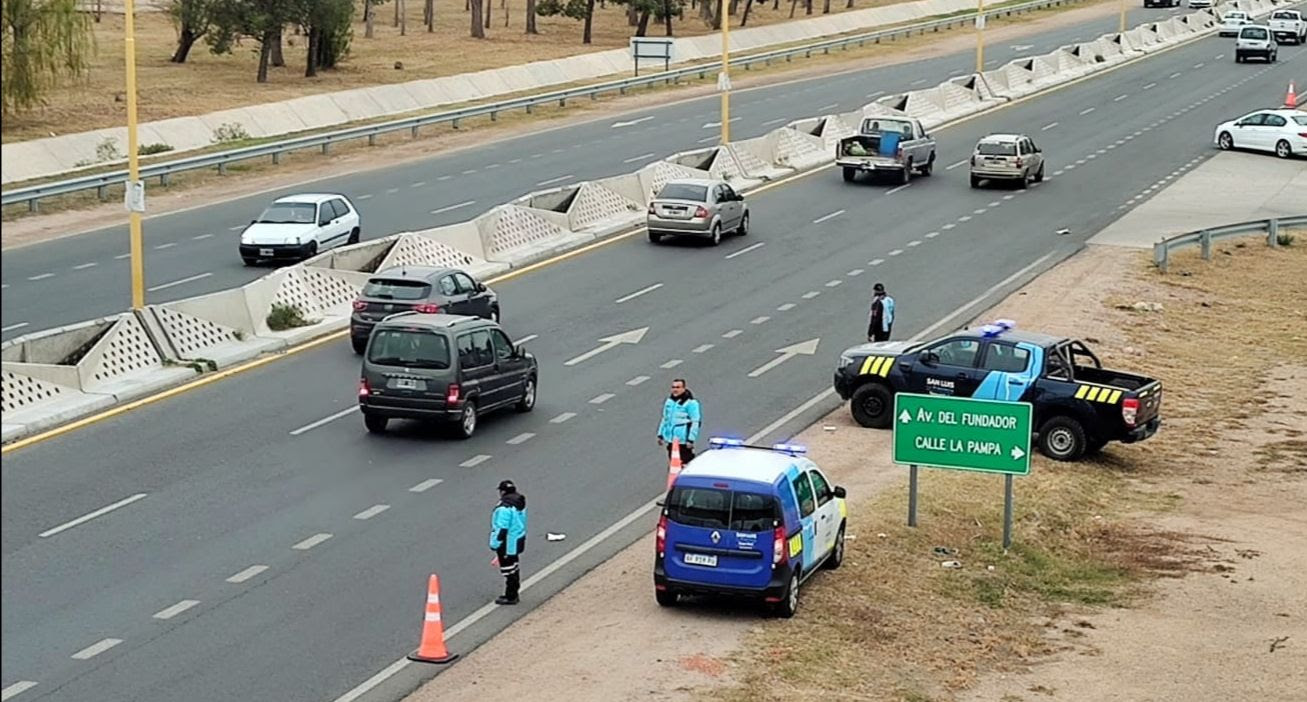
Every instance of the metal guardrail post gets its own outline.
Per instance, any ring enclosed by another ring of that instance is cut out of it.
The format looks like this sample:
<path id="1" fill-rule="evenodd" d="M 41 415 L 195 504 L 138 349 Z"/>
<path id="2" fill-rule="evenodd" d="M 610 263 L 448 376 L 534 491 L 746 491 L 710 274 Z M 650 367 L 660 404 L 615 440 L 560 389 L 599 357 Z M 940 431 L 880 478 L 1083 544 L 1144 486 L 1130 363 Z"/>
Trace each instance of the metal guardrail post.
<path id="1" fill-rule="evenodd" d="M 1268 232 L 1268 246 L 1272 248 L 1278 248 L 1279 242 L 1279 220 L 1274 218 L 1268 220 L 1267 230 Z"/>
<path id="2" fill-rule="evenodd" d="M 1168 272 L 1169 262 L 1169 248 L 1167 242 L 1164 240 L 1154 245 L 1153 255 L 1155 265 L 1164 273 Z"/>
<path id="3" fill-rule="evenodd" d="M 1201 257 L 1205 260 L 1211 260 L 1211 234 L 1209 230 L 1203 230 L 1200 234 Z"/>

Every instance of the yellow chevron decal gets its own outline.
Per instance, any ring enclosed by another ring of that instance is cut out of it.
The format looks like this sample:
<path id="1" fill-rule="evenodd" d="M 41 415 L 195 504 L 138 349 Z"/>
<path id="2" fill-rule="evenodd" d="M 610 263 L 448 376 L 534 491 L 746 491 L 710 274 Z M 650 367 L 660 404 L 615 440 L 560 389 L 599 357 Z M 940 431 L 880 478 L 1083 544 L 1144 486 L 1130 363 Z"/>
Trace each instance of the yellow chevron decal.
<path id="1" fill-rule="evenodd" d="M 802 552 L 803 544 L 801 532 L 791 538 L 788 543 L 789 551 L 789 557 L 792 558 L 796 557 Z"/>
<path id="2" fill-rule="evenodd" d="M 1078 389 L 1075 395 L 1075 399 L 1084 399 L 1086 394 L 1090 388 L 1089 386 L 1081 385 Z"/>
<path id="3" fill-rule="evenodd" d="M 1107 404 L 1116 404 L 1122 397 L 1123 391 L 1118 389 L 1102 386 L 1083 384 L 1078 387 L 1074 396 L 1075 398 L 1094 402 L 1101 402 Z"/>
<path id="4" fill-rule="evenodd" d="M 870 373 L 870 368 L 874 360 L 876 360 L 875 357 L 869 357 L 864 360 L 861 366 L 859 371 L 859 375 L 865 375 Z"/>

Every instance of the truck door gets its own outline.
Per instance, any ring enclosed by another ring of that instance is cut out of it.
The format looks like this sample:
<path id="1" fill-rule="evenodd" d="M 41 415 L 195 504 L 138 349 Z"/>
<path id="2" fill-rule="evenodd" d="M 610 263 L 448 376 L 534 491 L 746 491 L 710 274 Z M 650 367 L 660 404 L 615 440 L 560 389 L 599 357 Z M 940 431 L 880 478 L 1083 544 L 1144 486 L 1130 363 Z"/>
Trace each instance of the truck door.
<path id="1" fill-rule="evenodd" d="M 980 379 L 983 374 L 976 366 L 981 344 L 979 339 L 963 337 L 943 340 L 918 352 L 911 366 L 911 376 L 908 386 L 912 393 L 971 397 L 980 384 Z"/>
<path id="2" fill-rule="evenodd" d="M 980 363 L 981 381 L 973 396 L 978 399 L 1020 402 L 1034 384 L 1043 366 L 1043 349 L 1032 344 L 1001 341 L 991 341 L 986 347 Z"/>

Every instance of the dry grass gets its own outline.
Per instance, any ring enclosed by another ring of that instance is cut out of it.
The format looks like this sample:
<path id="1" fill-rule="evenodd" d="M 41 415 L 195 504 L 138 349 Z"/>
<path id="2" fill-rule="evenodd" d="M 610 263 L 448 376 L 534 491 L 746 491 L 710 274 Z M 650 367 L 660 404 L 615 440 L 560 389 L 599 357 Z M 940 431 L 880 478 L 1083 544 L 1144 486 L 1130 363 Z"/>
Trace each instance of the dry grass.
<path id="1" fill-rule="evenodd" d="M 304 37 L 288 36 L 285 51 L 286 67 L 272 69 L 268 83 L 255 83 L 258 43 L 247 39 L 229 55 L 214 56 L 202 41 L 194 47 L 186 64 L 178 65 L 168 62 L 176 44 L 176 31 L 168 17 L 160 13 L 140 14 L 137 19 L 137 55 L 140 121 L 145 122 L 346 89 L 450 75 L 627 46 L 633 31 L 620 4 L 596 9 L 592 45 L 581 45 L 582 23 L 567 18 L 537 17 L 538 36 L 524 34 L 525 0 L 493 0 L 492 24 L 486 41 L 469 37 L 469 17 L 458 0 L 437 1 L 435 31 L 428 34 L 422 22 L 422 2 L 408 2 L 406 36 L 393 26 L 393 3 L 379 7 L 372 40 L 364 37 L 363 23 L 355 22 L 351 54 L 337 70 L 322 72 L 317 78 L 304 79 Z M 5 142 L 121 125 L 126 120 L 125 103 L 116 100 L 123 89 L 124 44 L 122 16 L 106 15 L 95 28 L 98 51 L 86 80 L 50 92 L 47 107 L 4 120 L 2 134 Z M 757 27 L 788 21 L 788 2 L 775 11 L 771 3 L 754 5 L 748 27 Z M 684 17 L 674 23 L 674 35 L 685 37 L 712 32 L 688 6 Z M 856 10 L 891 4 L 904 0 L 856 0 Z M 845 11 L 844 2 L 832 1 L 832 14 Z M 663 30 L 651 21 L 649 36 L 660 36 Z M 816 0 L 814 17 L 821 14 L 822 3 Z M 504 28 L 505 1 L 510 25 Z M 795 19 L 806 16 L 800 6 Z"/>
<path id="2" fill-rule="evenodd" d="M 904 527 L 905 497 L 900 490 L 851 507 L 850 543 L 844 569 L 811 582 L 799 618 L 766 624 L 746 642 L 733 686 L 703 692 L 704 698 L 718 702 L 751 702 L 826 697 L 850 700 L 948 700 L 988 671 L 1016 671 L 1042 655 L 1073 649 L 1090 623 L 1074 616 L 1097 606 L 1128 606 L 1147 593 L 1149 578 L 1228 569 L 1206 539 L 1164 531 L 1151 524 L 1156 515 L 1179 505 L 1183 488 L 1206 474 L 1244 480 L 1276 478 L 1263 472 L 1272 459 L 1302 467 L 1304 415 L 1273 423 L 1275 410 L 1273 373 L 1284 364 L 1307 366 L 1307 303 L 1302 296 L 1302 271 L 1307 270 L 1307 247 L 1300 243 L 1277 251 L 1251 240 L 1220 246 L 1210 263 L 1184 251 L 1168 276 L 1153 270 L 1144 255 L 1127 255 L 1113 293 L 1089 308 L 1091 318 L 1068 321 L 1091 329 L 1120 330 L 1120 335 L 1097 344 L 1109 366 L 1149 373 L 1164 382 L 1166 429 L 1122 460 L 1111 449 L 1098 459 L 1068 466 L 1037 459 L 1031 475 L 1017 479 L 1014 547 L 1006 554 L 1000 549 L 1002 489 L 999 477 L 929 470 L 922 477 L 920 527 Z M 1259 443 L 1244 433 L 1262 424 L 1285 424 L 1283 431 L 1261 429 L 1263 454 L 1248 461 L 1247 451 L 1210 452 L 1221 444 Z M 1137 301 L 1164 302 L 1162 311 L 1142 313 L 1117 308 Z M 1001 307 L 1006 317 L 1035 302 L 1015 296 Z M 940 561 L 961 560 L 962 569 L 944 569 Z M 936 554 L 935 546 L 958 550 Z"/>

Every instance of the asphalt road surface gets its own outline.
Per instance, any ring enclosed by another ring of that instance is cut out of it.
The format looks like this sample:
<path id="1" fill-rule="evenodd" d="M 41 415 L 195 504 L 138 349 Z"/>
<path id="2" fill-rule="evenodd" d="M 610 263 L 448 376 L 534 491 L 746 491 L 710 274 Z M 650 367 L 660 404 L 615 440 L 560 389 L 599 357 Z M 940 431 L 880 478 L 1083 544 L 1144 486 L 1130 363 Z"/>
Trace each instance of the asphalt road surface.
<path id="1" fill-rule="evenodd" d="M 825 392 L 838 351 L 863 340 L 870 285 L 883 280 L 899 302 L 895 337 L 907 339 L 983 295 L 1008 290 L 1072 253 L 1126 208 L 1210 155 L 1210 126 L 1233 110 L 1276 104 L 1289 79 L 1303 80 L 1307 50 L 1282 46 L 1278 65 L 1232 63 L 1230 40 L 1208 38 L 940 131 L 938 170 L 906 187 L 844 181 L 830 168 L 750 196 L 753 233 L 715 248 L 692 244 L 654 245 L 636 235 L 499 284 L 506 328 L 541 359 L 540 400 L 534 414 L 487 417 L 473 439 L 459 442 L 402 426 L 386 437 L 367 434 L 354 407 L 359 362 L 345 342 L 330 343 L 9 454 L 2 473 L 3 689 L 35 681 L 14 700 L 193 702 L 245 699 L 336 700 L 416 646 L 428 573 L 440 573 L 445 622 L 463 629 L 450 645 L 467 650 L 614 552 L 648 533 L 654 513 L 644 512 L 622 529 L 607 528 L 651 501 L 665 484 L 665 456 L 653 441 L 659 410 L 671 377 L 683 376 L 704 403 L 707 435 L 748 436 L 786 416 L 763 440 L 781 440 L 835 404 Z M 528 584 L 522 607 L 494 609 L 470 627 L 458 624 L 490 602 L 502 586 L 485 544 L 495 484 L 512 477 L 526 493 L 533 523 L 523 568 Z M 1048 156 L 1048 181 L 1027 190 L 969 189 L 964 161 L 978 137 L 997 131 L 1030 133 Z M 412 664 L 380 684 L 367 699 L 393 698 L 435 672 Z M 648 326 L 647 336 L 569 367 L 564 362 L 597 346 L 599 337 Z M 786 346 L 815 339 L 819 348 L 750 377 Z M 608 529 L 610 536 L 560 567 L 547 566 Z M 621 303 L 617 299 L 659 283 L 661 287 Z M 545 542 L 545 531 L 568 534 L 565 542 Z"/>
<path id="2" fill-rule="evenodd" d="M 362 213 L 363 239 L 461 222 L 531 191 L 628 172 L 672 153 L 717 144 L 719 133 L 718 97 L 712 96 L 494 143 L 384 169 L 354 173 L 148 219 L 145 224 L 147 302 L 158 303 L 239 286 L 267 273 L 267 268 L 244 268 L 236 252 L 240 230 L 276 197 L 306 190 L 340 192 L 351 198 Z M 0 262 L 4 288 L 0 303 L 4 338 L 120 312 L 131 306 L 126 216 L 123 225 L 7 251 Z M 754 138 L 797 118 L 855 109 L 881 95 L 932 86 L 949 77 L 973 71 L 974 52 L 966 51 L 935 59 L 738 92 L 733 97 L 733 138 Z M 1118 27 L 1114 16 L 987 47 L 987 66 L 994 67 L 1013 58 L 1043 53 L 1073 42 L 1092 39 Z M 1177 10 L 1133 8 L 1129 16 L 1134 25 L 1176 14 Z"/>

